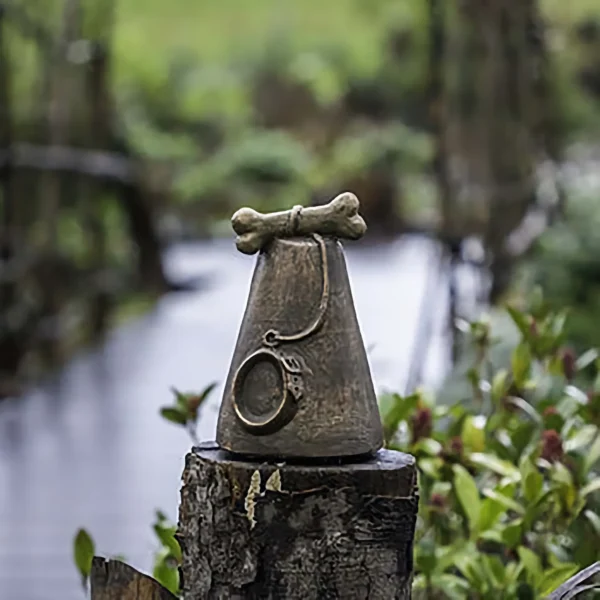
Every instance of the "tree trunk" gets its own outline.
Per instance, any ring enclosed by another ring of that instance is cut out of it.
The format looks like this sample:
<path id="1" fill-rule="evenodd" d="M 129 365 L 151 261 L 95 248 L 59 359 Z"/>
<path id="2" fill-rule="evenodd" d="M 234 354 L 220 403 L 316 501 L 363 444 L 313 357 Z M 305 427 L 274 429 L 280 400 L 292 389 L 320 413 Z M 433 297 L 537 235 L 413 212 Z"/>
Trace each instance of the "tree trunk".
<path id="1" fill-rule="evenodd" d="M 383 450 L 369 461 L 351 464 L 274 464 L 241 461 L 223 452 L 216 445 L 206 444 L 188 454 L 183 477 L 178 533 L 183 552 L 181 575 L 185 600 L 236 599 L 332 600 L 336 599 L 375 600 L 410 599 L 411 593 L 413 540 L 418 502 L 414 459 L 406 454 Z"/>
<path id="2" fill-rule="evenodd" d="M 438 172 L 445 230 L 462 239 L 474 235 L 481 237 L 487 252 L 493 281 L 491 301 L 502 294 L 510 277 L 514 257 L 509 248 L 509 238 L 522 224 L 527 214 L 537 201 L 536 166 L 543 154 L 544 144 L 539 134 L 540 124 L 548 110 L 538 100 L 547 90 L 540 90 L 540 59 L 544 42 L 538 27 L 532 34 L 532 27 L 539 22 L 538 0 L 493 0 L 483 3 L 478 0 L 456 0 L 447 4 L 449 26 L 445 28 L 446 38 L 440 37 L 440 30 L 444 29 L 439 16 L 432 23 L 432 64 L 432 94 L 439 90 L 442 76 L 435 60 L 441 61 L 440 44 L 444 42 L 445 93 L 442 97 L 445 119 L 437 121 L 438 152 L 447 156 L 438 163 L 445 166 L 445 172 Z M 436 14 L 437 0 L 430 0 L 432 20 Z"/>
<path id="3" fill-rule="evenodd" d="M 110 135 L 112 116 L 109 87 L 110 71 L 110 54 L 105 41 L 109 38 L 112 19 L 108 18 L 105 31 L 103 31 L 102 41 L 95 44 L 89 64 L 84 67 L 86 105 L 88 106 L 88 130 L 86 134 L 86 145 L 92 150 L 108 150 L 110 143 Z M 81 176 L 79 200 L 82 208 L 84 226 L 88 232 L 90 243 L 88 248 L 89 264 L 91 270 L 96 276 L 107 270 L 109 238 L 104 219 L 104 187 L 90 178 Z M 101 278 L 93 292 L 88 309 L 90 329 L 88 333 L 93 341 L 100 339 L 107 330 L 113 301 L 109 291 Z"/>
<path id="4" fill-rule="evenodd" d="M 428 0 L 429 21 L 428 91 L 429 117 L 435 145 L 433 161 L 433 169 L 438 189 L 440 209 L 444 236 L 452 238 L 457 232 L 457 228 L 454 222 L 456 213 L 449 179 L 448 166 L 449 154 L 446 145 L 446 128 L 445 124 L 446 112 L 446 85 L 445 81 L 446 73 L 447 48 L 446 33 L 446 14 L 447 6 L 445 0 Z"/>
<path id="5" fill-rule="evenodd" d="M 4 267 L 1 272 L 0 285 L 0 398 L 13 392 L 14 380 L 26 346 L 25 340 L 19 335 L 10 319 L 10 314 L 15 305 L 18 294 L 16 278 L 5 278 L 8 271 L 5 267 L 14 260 L 16 235 L 15 221 L 17 204 L 14 192 L 13 177 L 13 166 L 10 154 L 13 132 L 11 97 L 10 64 L 6 39 L 6 15 L 0 7 L 0 149 L 5 149 L 8 153 L 6 163 L 0 166 L 0 219 L 0 266 Z"/>
<path id="6" fill-rule="evenodd" d="M 10 67 L 6 41 L 6 16 L 0 9 L 0 149 L 9 152 L 12 142 L 12 122 L 10 74 Z M 15 201 L 12 191 L 12 161 L 9 153 L 6 163 L 0 166 L 0 197 L 2 202 L 0 214 L 2 219 L 0 233 L 0 261 L 7 262 L 13 257 L 14 249 L 14 223 Z M 10 289 L 11 285 L 6 285 L 4 281 L 0 286 L 0 311 L 5 311 L 12 302 L 12 293 Z"/>

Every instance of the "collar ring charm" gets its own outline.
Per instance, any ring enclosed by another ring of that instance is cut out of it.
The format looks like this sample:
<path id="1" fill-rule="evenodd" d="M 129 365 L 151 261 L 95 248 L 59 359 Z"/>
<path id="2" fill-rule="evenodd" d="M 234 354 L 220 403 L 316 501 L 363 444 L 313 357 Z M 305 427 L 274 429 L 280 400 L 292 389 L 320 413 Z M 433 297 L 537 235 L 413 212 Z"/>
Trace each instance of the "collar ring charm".
<path id="1" fill-rule="evenodd" d="M 282 352 L 279 348 L 280 344 L 299 342 L 309 337 L 321 328 L 329 301 L 329 275 L 325 242 L 320 235 L 315 234 L 311 236 L 319 247 L 322 273 L 322 284 L 321 297 L 316 318 L 300 332 L 290 335 L 284 335 L 274 329 L 267 330 L 262 338 L 262 347 L 247 357 L 236 371 L 232 386 L 232 398 L 234 411 L 239 422 L 249 433 L 259 436 L 273 434 L 283 428 L 294 418 L 304 391 L 304 378 L 302 365 L 298 359 L 290 354 Z M 254 369 L 261 364 L 273 366 L 276 372 L 280 390 L 280 397 L 276 403 L 263 397 L 253 398 L 251 402 L 244 401 L 244 385 Z M 296 217 L 291 217 L 290 226 L 295 226 Z M 301 214 L 294 209 L 292 213 Z"/>

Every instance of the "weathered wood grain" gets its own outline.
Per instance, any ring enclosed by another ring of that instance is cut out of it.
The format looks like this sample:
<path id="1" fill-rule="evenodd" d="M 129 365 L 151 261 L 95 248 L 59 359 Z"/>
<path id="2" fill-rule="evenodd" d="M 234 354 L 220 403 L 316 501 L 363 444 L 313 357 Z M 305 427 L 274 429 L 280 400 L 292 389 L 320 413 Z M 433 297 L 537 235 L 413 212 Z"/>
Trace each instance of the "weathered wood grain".
<path id="1" fill-rule="evenodd" d="M 91 600 L 175 600 L 177 598 L 152 578 L 139 572 L 125 563 L 115 560 L 107 560 L 101 557 L 94 557 L 90 579 L 91 585 Z"/>
<path id="2" fill-rule="evenodd" d="M 410 599 L 413 541 L 418 501 L 415 461 L 408 455 L 384 450 L 366 462 L 350 464 L 274 464 L 240 461 L 210 444 L 193 450 L 186 459 L 181 496 L 178 537 L 183 549 L 182 580 L 185 600 L 241 599 L 331 600 L 336 599 L 375 600 Z"/>

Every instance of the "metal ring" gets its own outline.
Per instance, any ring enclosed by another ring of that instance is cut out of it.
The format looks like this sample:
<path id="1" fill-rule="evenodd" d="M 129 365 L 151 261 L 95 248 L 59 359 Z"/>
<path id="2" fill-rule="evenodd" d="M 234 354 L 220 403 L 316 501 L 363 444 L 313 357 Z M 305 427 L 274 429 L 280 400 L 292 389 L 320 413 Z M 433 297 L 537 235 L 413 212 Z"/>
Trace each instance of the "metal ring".
<path id="1" fill-rule="evenodd" d="M 298 407 L 297 400 L 301 393 L 301 387 L 290 381 L 290 377 L 298 378 L 299 374 L 288 372 L 284 363 L 278 354 L 269 349 L 260 349 L 248 357 L 240 366 L 235 374 L 232 386 L 233 406 L 237 417 L 244 428 L 256 436 L 273 434 L 287 425 L 294 417 Z M 269 362 L 277 368 L 282 381 L 282 399 L 275 411 L 267 418 L 263 420 L 255 420 L 245 415 L 239 401 L 245 379 L 253 367 L 260 362 Z"/>

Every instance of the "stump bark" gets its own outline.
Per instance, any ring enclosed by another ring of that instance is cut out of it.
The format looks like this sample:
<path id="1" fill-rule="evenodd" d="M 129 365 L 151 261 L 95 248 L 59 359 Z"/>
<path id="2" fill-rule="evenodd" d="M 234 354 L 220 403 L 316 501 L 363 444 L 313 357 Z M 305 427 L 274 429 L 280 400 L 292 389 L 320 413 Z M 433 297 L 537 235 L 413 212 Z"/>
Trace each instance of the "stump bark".
<path id="1" fill-rule="evenodd" d="M 94 557 L 90 576 L 91 592 L 91 600 L 175 600 L 177 598 L 152 578 L 139 572 L 130 566 L 120 561 L 114 560 L 106 560 L 101 557 Z"/>
<path id="2" fill-rule="evenodd" d="M 181 496 L 178 535 L 183 550 L 182 583 L 185 600 L 248 599 L 326 600 L 330 599 L 385 600 L 410 598 L 413 540 L 418 502 L 415 461 L 410 455 L 384 450 L 368 461 L 350 464 L 278 464 L 241 460 L 210 444 L 192 450 L 186 459 Z"/>

